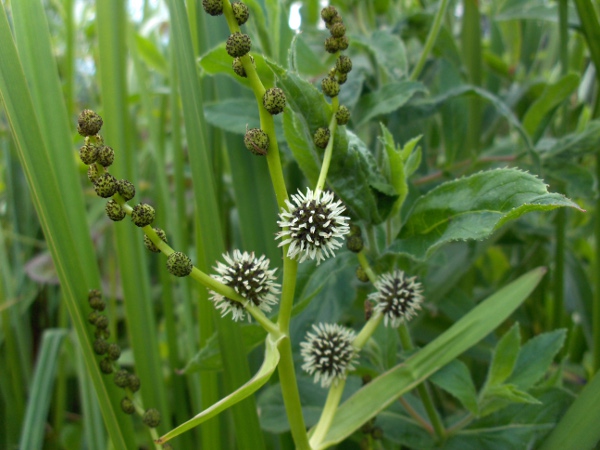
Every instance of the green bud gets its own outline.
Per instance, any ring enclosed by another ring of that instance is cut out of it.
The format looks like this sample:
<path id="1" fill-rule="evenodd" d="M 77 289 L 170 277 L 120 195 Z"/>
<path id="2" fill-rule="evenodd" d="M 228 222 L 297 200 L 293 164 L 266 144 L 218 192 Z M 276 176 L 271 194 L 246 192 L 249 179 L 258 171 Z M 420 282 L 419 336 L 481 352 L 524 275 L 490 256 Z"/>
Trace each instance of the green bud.
<path id="1" fill-rule="evenodd" d="M 336 70 L 340 73 L 345 74 L 349 73 L 352 69 L 352 61 L 349 57 L 345 55 L 341 55 L 336 61 Z"/>
<path id="2" fill-rule="evenodd" d="M 329 128 L 325 127 L 322 127 L 317 129 L 317 130 L 313 136 L 313 141 L 315 145 L 319 148 L 323 149 L 326 148 L 330 138 L 330 132 Z"/>
<path id="3" fill-rule="evenodd" d="M 101 315 L 98 311 L 94 310 L 88 314 L 88 322 L 93 325 L 95 325 L 97 320 Z"/>
<path id="4" fill-rule="evenodd" d="M 249 10 L 246 4 L 239 2 L 235 2 L 231 4 L 234 16 L 239 26 L 240 26 L 246 23 L 249 17 Z"/>
<path id="5" fill-rule="evenodd" d="M 349 228 L 350 228 L 348 236 L 361 236 L 362 232 L 361 228 L 358 225 L 354 224 L 350 224 Z"/>
<path id="6" fill-rule="evenodd" d="M 336 38 L 339 38 L 345 35 L 346 31 L 346 28 L 343 22 L 340 21 L 330 26 L 329 30 L 331 35 Z"/>
<path id="7" fill-rule="evenodd" d="M 104 167 L 109 167 L 114 161 L 115 156 L 114 151 L 111 147 L 107 146 L 102 146 L 98 151 L 97 162 Z"/>
<path id="8" fill-rule="evenodd" d="M 335 24 L 339 23 L 343 23 L 343 20 L 341 16 L 337 15 L 338 16 L 333 17 L 330 22 L 326 22 L 326 28 L 330 30 Z"/>
<path id="9" fill-rule="evenodd" d="M 110 336 L 110 331 L 108 328 L 104 329 L 100 329 L 96 328 L 94 332 L 94 336 L 98 339 L 108 339 Z"/>
<path id="10" fill-rule="evenodd" d="M 233 57 L 239 57 L 243 56 L 249 52 L 251 48 L 251 39 L 247 34 L 243 34 L 239 32 L 235 32 L 228 37 L 226 44 L 226 50 L 229 55 Z"/>
<path id="11" fill-rule="evenodd" d="M 94 189 L 97 195 L 103 198 L 108 198 L 115 194 L 117 190 L 117 182 L 116 178 L 109 173 L 105 173 L 98 176 L 94 183 Z"/>
<path id="12" fill-rule="evenodd" d="M 258 128 L 253 128 L 246 131 L 244 138 L 244 143 L 247 149 L 254 154 L 263 156 L 267 154 L 270 143 L 268 135 L 262 130 Z"/>
<path id="13" fill-rule="evenodd" d="M 188 276 L 192 272 L 193 266 L 191 259 L 188 256 L 181 252 L 175 252 L 168 256 L 166 266 L 167 264 L 167 270 L 173 275 L 179 277 L 183 277 Z"/>
<path id="14" fill-rule="evenodd" d="M 326 77 L 322 80 L 321 87 L 322 85 L 322 90 L 325 95 L 329 97 L 335 97 L 339 94 L 340 88 L 339 83 L 334 79 L 336 78 Z"/>
<path id="15" fill-rule="evenodd" d="M 343 105 L 339 107 L 339 108 L 335 115 L 336 119 L 338 125 L 346 125 L 348 122 L 350 118 L 350 112 L 348 108 Z"/>
<path id="16" fill-rule="evenodd" d="M 344 36 L 337 38 L 336 38 L 338 43 L 337 44 L 340 51 L 342 51 L 346 50 L 349 46 L 349 41 L 348 37 L 344 35 Z"/>
<path id="17" fill-rule="evenodd" d="M 112 373 L 113 371 L 113 363 L 108 357 L 103 359 L 99 362 L 99 366 L 102 373 L 107 374 L 107 375 Z"/>
<path id="18" fill-rule="evenodd" d="M 120 221 L 124 219 L 126 215 L 125 211 L 118 202 L 111 198 L 107 203 L 105 209 L 107 215 L 111 220 L 116 221 Z"/>
<path id="19" fill-rule="evenodd" d="M 146 234 L 144 234 L 143 239 L 145 247 L 150 251 L 155 253 L 159 253 L 160 249 L 157 247 L 155 245 L 151 240 Z M 162 241 L 167 242 L 167 239 L 165 231 L 159 228 L 153 228 L 154 230 Z"/>
<path id="20" fill-rule="evenodd" d="M 204 9 L 209 15 L 213 16 L 217 16 L 223 14 L 223 1 L 221 0 L 202 0 L 202 5 Z"/>
<path id="21" fill-rule="evenodd" d="M 275 115 L 281 113 L 284 109 L 286 104 L 286 100 L 284 92 L 279 88 L 274 87 L 274 88 L 267 89 L 263 97 L 263 105 L 270 114 Z"/>
<path id="22" fill-rule="evenodd" d="M 79 153 L 80 158 L 83 163 L 88 165 L 92 164 L 97 161 L 98 153 L 98 148 L 93 145 L 85 145 L 80 148 Z"/>
<path id="23" fill-rule="evenodd" d="M 100 130 L 103 124 L 103 120 L 98 114 L 91 110 L 87 109 L 81 112 L 78 118 L 78 124 L 77 129 L 78 133 L 82 136 L 89 136 L 96 135 Z"/>
<path id="24" fill-rule="evenodd" d="M 243 66 L 242 62 L 239 57 L 235 57 L 232 63 L 232 68 L 235 73 L 239 76 L 246 79 L 247 75 L 245 69 Z"/>
<path id="25" fill-rule="evenodd" d="M 346 245 L 348 249 L 349 250 L 355 253 L 359 253 L 363 248 L 363 241 L 360 235 L 350 235 L 346 240 Z"/>
<path id="26" fill-rule="evenodd" d="M 128 380 L 129 389 L 133 392 L 137 392 L 140 388 L 141 383 L 139 377 L 133 374 L 129 374 L 129 382 Z"/>
<path id="27" fill-rule="evenodd" d="M 346 74 L 338 73 L 337 76 L 337 80 L 339 85 L 343 85 L 347 80 L 348 75 Z"/>
<path id="28" fill-rule="evenodd" d="M 107 357 L 111 360 L 115 361 L 118 360 L 121 354 L 121 349 L 119 345 L 115 343 L 111 343 L 108 347 L 107 352 Z"/>
<path id="29" fill-rule="evenodd" d="M 96 319 L 95 323 L 93 324 L 95 325 L 97 329 L 103 330 L 108 328 L 109 322 L 108 317 L 104 315 L 99 314 Z"/>
<path id="30" fill-rule="evenodd" d="M 355 273 L 357 278 L 362 282 L 368 282 L 369 280 L 367 273 L 365 271 L 362 266 L 358 266 Z"/>
<path id="31" fill-rule="evenodd" d="M 106 306 L 103 300 L 102 299 L 102 295 L 99 289 L 93 289 L 88 292 L 88 301 L 92 309 L 100 311 L 104 310 L 105 306 Z"/>
<path id="32" fill-rule="evenodd" d="M 125 179 L 117 180 L 117 190 L 126 202 L 130 200 L 135 196 L 135 186 L 129 181 Z"/>
<path id="33" fill-rule="evenodd" d="M 108 349 L 108 344 L 105 339 L 100 338 L 98 338 L 94 340 L 93 344 L 93 348 L 94 352 L 98 355 L 105 355 Z"/>
<path id="34" fill-rule="evenodd" d="M 334 17 L 338 16 L 338 12 L 335 7 L 330 5 L 326 7 L 321 10 L 321 17 L 323 21 L 327 23 L 331 22 Z"/>
<path id="35" fill-rule="evenodd" d="M 325 39 L 325 45 L 324 43 L 325 50 L 329 53 L 334 54 L 340 50 L 339 45 L 338 38 L 333 37 L 329 37 Z"/>
<path id="36" fill-rule="evenodd" d="M 154 221 L 155 217 L 155 211 L 153 207 L 149 205 L 144 203 L 140 203 L 133 208 L 131 217 L 132 221 L 135 225 L 139 227 L 143 227 L 149 225 Z"/>
<path id="37" fill-rule="evenodd" d="M 129 372 L 126 370 L 122 369 L 115 372 L 114 377 L 114 381 L 115 385 L 121 388 L 125 388 L 129 386 Z"/>
<path id="38" fill-rule="evenodd" d="M 124 397 L 121 401 L 121 409 L 127 414 L 131 414 L 135 413 L 135 406 L 132 400 L 128 397 Z"/>
<path id="39" fill-rule="evenodd" d="M 158 410 L 154 408 L 149 408 L 151 409 L 146 410 L 143 415 L 142 420 L 144 424 L 151 428 L 155 428 L 160 424 L 161 418 L 160 414 Z"/>
<path id="40" fill-rule="evenodd" d="M 87 175 L 90 182 L 95 183 L 95 182 L 99 176 L 100 175 L 97 167 L 94 163 L 88 167 Z"/>

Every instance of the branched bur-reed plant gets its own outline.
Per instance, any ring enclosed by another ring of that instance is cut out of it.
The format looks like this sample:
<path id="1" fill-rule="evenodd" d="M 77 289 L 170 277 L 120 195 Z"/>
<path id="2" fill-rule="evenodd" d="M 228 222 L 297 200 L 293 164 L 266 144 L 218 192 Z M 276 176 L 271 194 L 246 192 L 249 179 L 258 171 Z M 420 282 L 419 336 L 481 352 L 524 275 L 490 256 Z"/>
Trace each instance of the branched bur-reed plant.
<path id="1" fill-rule="evenodd" d="M 116 154 L 99 134 L 103 119 L 88 109 L 80 114 L 78 128 L 86 143 L 79 151 L 97 195 L 107 199 L 106 214 L 115 222 L 130 216 L 132 223 L 141 229 L 146 249 L 164 255 L 166 268 L 174 277 L 190 277 L 208 289 L 210 300 L 223 319 L 242 322 L 255 320 L 266 332 L 264 361 L 258 372 L 246 384 L 217 403 L 160 437 L 152 434 L 156 444 L 163 444 L 256 392 L 278 369 L 281 391 L 293 440 L 297 449 L 322 449 L 352 436 L 370 449 L 374 441 L 386 437 L 376 415 L 392 404 L 402 405 L 411 423 L 400 440 L 419 440 L 425 446 L 461 438 L 461 434 L 479 421 L 513 405 L 539 405 L 539 392 L 532 392 L 562 344 L 564 332 L 560 330 L 539 337 L 520 348 L 518 325 L 513 326 L 496 346 L 486 381 L 477 394 L 467 367 L 456 358 L 496 328 L 527 297 L 544 273 L 543 268 L 530 272 L 488 298 L 421 350 L 415 347 L 407 324 L 426 308 L 426 289 L 414 273 L 433 251 L 451 241 L 486 238 L 505 223 L 529 211 L 577 206 L 561 195 L 548 193 L 545 184 L 534 176 L 513 168 L 496 169 L 442 184 L 413 201 L 410 211 L 402 208 L 409 195 L 409 179 L 419 166 L 421 155 L 417 137 L 402 147 L 395 143 L 391 133 L 381 125 L 382 158 L 377 163 L 360 138 L 347 129 L 351 111 L 339 103 L 339 94 L 354 64 L 345 52 L 349 45 L 345 22 L 332 5 L 320 12 L 329 33 L 323 49 L 334 56 L 334 64 L 320 83 L 321 90 L 262 56 L 253 58 L 251 38 L 239 29 L 249 18 L 248 6 L 240 2 L 203 0 L 204 11 L 213 16 L 224 15 L 231 33 L 225 45 L 236 77 L 246 79 L 256 98 L 261 127 L 247 129 L 243 143 L 251 153 L 266 160 L 279 209 L 277 240 L 282 250 L 283 267 L 274 267 L 264 255 L 256 255 L 252 249 L 235 249 L 222 255 L 211 274 L 199 270 L 185 252 L 173 249 L 168 242 L 168 231 L 154 226 L 155 210 L 150 204 L 134 202 L 135 186 L 128 180 L 117 180 L 109 171 Z M 290 336 L 299 265 L 314 260 L 319 271 L 345 246 L 354 254 L 357 278 L 370 292 L 365 300 L 363 323 L 313 323 L 300 344 L 301 369 L 328 393 L 319 419 L 307 430 Z M 151 428 L 159 422 L 159 412 L 153 409 L 144 410 L 135 395 L 141 380 L 115 366 L 120 350 L 107 342 L 107 318 L 101 314 L 103 304 L 99 291 L 90 292 L 90 321 L 96 328 L 95 348 L 103 374 L 115 373 L 115 383 L 127 391 L 121 406 L 125 413 L 139 412 Z M 289 196 L 283 171 L 274 116 L 284 114 L 285 136 L 310 184 Z M 394 331 L 404 349 L 402 359 L 385 372 L 375 362 L 372 337 L 381 326 Z M 463 409 L 446 412 L 431 394 L 431 384 L 459 399 Z M 363 387 L 353 386 L 351 397 L 341 403 L 349 373 L 362 376 Z M 266 85 L 259 73 L 272 72 L 277 85 Z M 402 397 L 414 389 L 419 396 Z"/>

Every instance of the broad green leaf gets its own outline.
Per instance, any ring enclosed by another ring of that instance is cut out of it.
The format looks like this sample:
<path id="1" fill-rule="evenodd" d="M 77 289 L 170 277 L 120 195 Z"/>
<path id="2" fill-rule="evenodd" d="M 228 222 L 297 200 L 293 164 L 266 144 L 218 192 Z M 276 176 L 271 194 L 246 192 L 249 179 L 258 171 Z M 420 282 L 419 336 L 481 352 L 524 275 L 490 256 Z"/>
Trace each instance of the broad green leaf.
<path id="1" fill-rule="evenodd" d="M 235 391 L 223 398 L 188 421 L 180 425 L 167 433 L 157 440 L 157 443 L 164 443 L 177 436 L 197 426 L 251 395 L 255 392 L 267 382 L 275 370 L 279 361 L 279 351 L 277 347 L 278 343 L 269 335 L 265 341 L 265 354 L 263 362 L 258 372 L 247 382 Z"/>
<path id="2" fill-rule="evenodd" d="M 64 329 L 48 329 L 44 331 L 35 369 L 34 376 L 30 389 L 29 399 L 18 448 L 32 450 L 43 448 L 45 427 L 52 396 L 56 369 L 63 339 L 68 331 Z"/>
<path id="3" fill-rule="evenodd" d="M 355 431 L 366 421 L 380 413 L 398 398 L 414 388 L 434 373 L 481 340 L 506 319 L 530 294 L 546 272 L 545 268 L 538 268 L 524 275 L 486 299 L 436 339 L 417 352 L 403 363 L 383 374 L 363 387 L 339 407 L 327 436 L 316 448 L 323 449 L 340 442 Z"/>
<path id="4" fill-rule="evenodd" d="M 579 75 L 574 73 L 570 73 L 559 79 L 556 83 L 547 85 L 543 92 L 537 100 L 531 104 L 523 119 L 523 126 L 528 133 L 532 136 L 539 135 L 543 128 L 543 122 L 551 111 L 553 110 L 570 96 L 573 91 L 578 87 L 580 79 Z"/>
<path id="5" fill-rule="evenodd" d="M 430 381 L 442 389 L 446 391 L 458 399 L 462 404 L 466 408 L 474 415 L 478 415 L 478 404 L 475 386 L 468 368 L 461 360 L 454 360 L 430 377 Z"/>
<path id="6" fill-rule="evenodd" d="M 597 152 L 600 142 L 600 120 L 593 120 L 588 123 L 583 130 L 565 135 L 554 141 L 547 150 L 543 148 L 544 141 L 540 141 L 540 151 L 543 162 L 549 165 L 562 164 L 560 156 L 570 159 L 592 153 Z"/>
<path id="7" fill-rule="evenodd" d="M 424 93 L 427 91 L 424 85 L 419 82 L 407 81 L 400 81 L 384 85 L 379 89 L 360 98 L 355 107 L 353 114 L 354 119 L 358 127 L 366 123 L 373 118 L 382 115 L 395 111 L 404 105 L 417 93 Z"/>
<path id="8" fill-rule="evenodd" d="M 232 98 L 214 102 L 207 102 L 204 106 L 204 113 L 206 121 L 213 126 L 224 130 L 231 133 L 244 135 L 249 128 L 260 128 L 260 120 L 258 114 L 257 105 L 255 100 L 250 98 Z M 283 139 L 282 119 L 279 115 L 274 118 L 276 133 L 279 139 Z"/>
<path id="9" fill-rule="evenodd" d="M 528 393 L 519 389 L 515 386 L 511 384 L 503 384 L 486 388 L 485 397 L 480 402 L 480 416 L 486 416 L 513 403 L 521 403 L 538 404 L 541 402 Z"/>
<path id="10" fill-rule="evenodd" d="M 546 211 L 561 207 L 581 208 L 561 194 L 549 193 L 543 181 L 531 174 L 515 169 L 509 168 L 482 172 L 456 180 L 441 184 L 424 195 L 416 201 L 398 238 L 390 247 L 389 251 L 407 254 L 419 260 L 427 258 L 435 250 L 446 243 L 460 240 L 485 239 L 504 224 L 530 211 Z"/>
<path id="11" fill-rule="evenodd" d="M 541 379 L 548 370 L 554 358 L 563 345 L 566 338 L 566 330 L 562 329 L 541 334 L 529 340 L 521 349 L 513 371 L 509 378 L 505 381 L 518 387 L 519 389 L 526 390 L 530 388 Z"/>
<path id="12" fill-rule="evenodd" d="M 168 75 L 168 65 L 164 56 L 153 41 L 139 34 L 135 34 L 135 41 L 137 50 L 142 59 L 152 68 L 164 76 Z"/>
<path id="13" fill-rule="evenodd" d="M 316 184 L 319 176 L 320 168 L 319 159 L 315 156 L 310 144 L 312 137 L 309 132 L 308 128 L 299 115 L 292 111 L 284 113 L 283 118 L 284 135 L 287 144 L 300 168 L 312 187 Z"/>
<path id="14" fill-rule="evenodd" d="M 375 31 L 369 38 L 357 36 L 356 38 L 363 47 L 374 56 L 378 66 L 382 68 L 386 75 L 393 79 L 400 79 L 407 76 L 408 70 L 408 65 L 407 61 L 406 50 L 402 41 L 397 35 L 391 33 L 389 29 L 381 29 Z"/>
<path id="15" fill-rule="evenodd" d="M 520 350 L 520 331 L 518 323 L 515 323 L 507 333 L 505 333 L 496 346 L 492 358 L 484 391 L 484 394 L 487 389 L 503 383 L 512 373 Z"/>

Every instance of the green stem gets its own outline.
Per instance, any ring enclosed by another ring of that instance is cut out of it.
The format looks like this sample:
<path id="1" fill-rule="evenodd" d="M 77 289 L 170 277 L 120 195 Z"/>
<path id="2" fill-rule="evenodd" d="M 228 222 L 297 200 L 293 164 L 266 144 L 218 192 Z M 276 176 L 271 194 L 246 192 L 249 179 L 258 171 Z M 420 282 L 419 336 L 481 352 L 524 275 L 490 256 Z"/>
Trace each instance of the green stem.
<path id="1" fill-rule="evenodd" d="M 330 122 L 329 126 L 330 134 L 330 138 L 328 142 L 325 150 L 324 157 L 318 181 L 316 186 L 315 191 L 322 191 L 324 187 L 328 171 L 330 166 L 333 150 L 334 140 L 334 136 L 337 129 L 337 122 L 335 114 L 339 106 L 339 101 L 338 97 L 334 97 L 332 101 L 332 107 L 333 113 Z"/>
<path id="2" fill-rule="evenodd" d="M 410 80 L 414 81 L 417 80 L 434 45 L 440 30 L 442 21 L 449 3 L 449 0 L 441 0 L 440 5 L 434 19 L 434 21 L 428 35 L 421 55 L 410 76 Z"/>
<path id="3" fill-rule="evenodd" d="M 444 442 L 446 438 L 446 431 L 439 415 L 435 407 L 430 393 L 425 383 L 422 383 L 417 386 L 417 391 L 425 408 L 427 414 L 430 420 L 436 435 L 440 442 Z M 398 330 L 401 343 L 406 351 L 410 351 L 414 349 L 414 347 L 408 328 L 405 323 L 401 323 Z"/>
<path id="4" fill-rule="evenodd" d="M 357 254 L 357 258 L 358 258 L 360 264 L 365 271 L 370 281 L 374 286 L 377 280 L 377 276 L 376 275 L 370 266 L 365 255 L 364 250 Z"/>
<path id="5" fill-rule="evenodd" d="M 326 401 L 319 420 L 314 431 L 310 441 L 311 448 L 318 448 L 320 443 L 323 441 L 333 421 L 334 416 L 341 399 L 345 385 L 346 379 L 340 380 L 330 388 Z"/>
<path id="6" fill-rule="evenodd" d="M 596 273 L 595 280 L 595 292 L 593 306 L 593 317 L 592 321 L 593 329 L 593 346 L 592 371 L 594 373 L 600 369 L 600 219 L 597 214 L 600 210 L 600 198 L 597 198 L 596 205 L 595 236 L 595 246 L 596 260 L 595 269 Z M 600 153 L 598 153 L 596 157 L 596 179 L 600 181 Z"/>

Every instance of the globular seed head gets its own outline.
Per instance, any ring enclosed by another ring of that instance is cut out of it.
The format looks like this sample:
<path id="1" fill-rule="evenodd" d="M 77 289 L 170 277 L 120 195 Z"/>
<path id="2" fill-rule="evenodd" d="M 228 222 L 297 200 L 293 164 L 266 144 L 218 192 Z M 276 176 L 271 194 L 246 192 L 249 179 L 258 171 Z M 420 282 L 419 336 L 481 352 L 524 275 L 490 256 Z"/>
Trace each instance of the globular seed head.
<path id="1" fill-rule="evenodd" d="M 110 336 L 110 331 L 108 328 L 104 329 L 100 329 L 96 328 L 94 332 L 94 336 L 97 338 L 108 339 Z"/>
<path id="2" fill-rule="evenodd" d="M 107 215 L 111 220 L 116 221 L 120 221 L 124 219 L 126 215 L 125 211 L 118 202 L 117 203 L 114 199 L 110 199 L 107 203 L 105 209 Z"/>
<path id="3" fill-rule="evenodd" d="M 107 329 L 109 324 L 109 321 L 107 316 L 99 314 L 96 319 L 94 323 L 97 329 L 102 330 Z"/>
<path id="4" fill-rule="evenodd" d="M 267 154 L 270 143 L 268 135 L 262 130 L 258 128 L 253 128 L 246 131 L 244 138 L 244 143 L 247 149 L 254 154 L 263 156 Z"/>
<path id="5" fill-rule="evenodd" d="M 132 392 L 136 392 L 140 389 L 141 383 L 139 377 L 133 374 L 129 374 L 129 380 L 128 382 L 129 388 Z"/>
<path id="6" fill-rule="evenodd" d="M 327 29 L 331 29 L 332 27 L 333 26 L 338 23 L 342 23 L 343 21 L 342 17 L 338 15 L 334 17 L 333 17 L 330 22 L 328 22 L 325 24 Z"/>
<path id="7" fill-rule="evenodd" d="M 160 250 L 152 241 L 146 234 L 144 234 L 143 239 L 145 247 L 150 251 L 155 253 L 159 253 L 161 251 Z M 162 241 L 167 242 L 167 239 L 165 231 L 159 228 L 154 227 L 154 230 Z"/>
<path id="8" fill-rule="evenodd" d="M 331 35 L 336 38 L 339 38 L 345 35 L 346 31 L 346 28 L 342 20 L 331 25 L 329 29 Z"/>
<path id="9" fill-rule="evenodd" d="M 348 56 L 344 55 L 340 55 L 338 59 L 336 61 L 336 69 L 339 73 L 344 74 L 345 74 L 349 73 L 352 69 L 352 61 Z"/>
<path id="10" fill-rule="evenodd" d="M 326 77 L 322 80 L 321 87 L 322 85 L 322 90 L 325 95 L 329 97 L 335 97 L 339 94 L 340 88 L 339 84 L 335 78 L 330 77 Z"/>
<path id="11" fill-rule="evenodd" d="M 111 374 L 113 371 L 113 362 L 107 357 L 102 359 L 99 363 L 99 367 L 102 373 L 107 374 Z"/>
<path id="12" fill-rule="evenodd" d="M 98 169 L 95 164 L 91 164 L 88 168 L 87 175 L 90 182 L 95 183 L 96 180 L 100 174 L 99 173 Z"/>
<path id="13" fill-rule="evenodd" d="M 359 253 L 363 248 L 364 243 L 360 235 L 352 235 L 347 238 L 346 243 L 347 249 L 355 253 Z"/>
<path id="14" fill-rule="evenodd" d="M 319 148 L 323 149 L 326 148 L 330 138 L 330 133 L 331 135 L 329 128 L 325 127 L 319 127 L 313 136 L 313 141 L 315 145 Z"/>
<path id="15" fill-rule="evenodd" d="M 97 195 L 103 198 L 108 198 L 115 194 L 117 190 L 117 182 L 116 178 L 109 173 L 105 173 L 98 176 L 94 183 L 94 189 Z"/>
<path id="16" fill-rule="evenodd" d="M 128 387 L 129 383 L 129 372 L 126 370 L 122 369 L 115 372 L 114 377 L 114 381 L 115 385 L 121 388 L 125 388 Z"/>
<path id="17" fill-rule="evenodd" d="M 247 5 L 241 2 L 235 2 L 231 4 L 234 16 L 238 25 L 242 25 L 246 23 L 249 17 L 249 10 Z"/>
<path id="18" fill-rule="evenodd" d="M 82 111 L 78 117 L 78 124 L 77 129 L 78 133 L 82 136 L 87 136 L 96 135 L 100 130 L 103 124 L 102 118 L 95 112 L 91 110 L 87 109 Z"/>
<path id="19" fill-rule="evenodd" d="M 183 277 L 188 276 L 192 272 L 193 266 L 191 259 L 188 256 L 181 252 L 173 252 L 167 259 L 167 270 L 173 275 L 179 277 Z"/>
<path id="20" fill-rule="evenodd" d="M 103 146 L 99 148 L 97 158 L 97 162 L 104 167 L 109 167 L 114 161 L 115 156 L 114 151 L 111 147 L 107 146 Z"/>
<path id="21" fill-rule="evenodd" d="M 88 292 L 88 302 L 91 308 L 97 311 L 103 311 L 106 305 L 102 298 L 102 295 L 99 289 L 93 289 Z"/>
<path id="22" fill-rule="evenodd" d="M 213 16 L 217 16 L 223 14 L 223 1 L 221 0 L 202 0 L 202 4 L 203 8 L 209 15 Z"/>
<path id="23" fill-rule="evenodd" d="M 284 92 L 279 88 L 275 87 L 273 88 L 267 89 L 263 97 L 263 105 L 268 112 L 273 115 L 279 114 L 284 110 L 286 103 L 286 98 Z"/>
<path id="24" fill-rule="evenodd" d="M 339 85 L 343 85 L 347 80 L 348 75 L 346 74 L 338 73 L 337 76 L 337 80 Z"/>
<path id="25" fill-rule="evenodd" d="M 107 341 L 101 338 L 98 338 L 94 340 L 93 345 L 93 351 L 98 355 L 105 355 L 108 349 L 108 345 Z"/>
<path id="26" fill-rule="evenodd" d="M 325 41 L 324 46 L 326 51 L 329 53 L 333 54 L 339 51 L 340 50 L 339 45 L 338 38 L 333 37 L 329 37 L 325 39 Z"/>
<path id="27" fill-rule="evenodd" d="M 135 413 L 135 407 L 133 401 L 128 397 L 124 397 L 121 401 L 121 409 L 127 414 L 131 414 Z"/>
<path id="28" fill-rule="evenodd" d="M 232 68 L 235 73 L 239 76 L 243 78 L 246 78 L 247 76 L 246 72 L 243 66 L 242 62 L 239 57 L 235 57 L 232 63 Z"/>
<path id="29" fill-rule="evenodd" d="M 365 271 L 362 266 L 358 266 L 355 273 L 358 280 L 362 282 L 368 282 L 369 280 L 367 273 Z"/>
<path id="30" fill-rule="evenodd" d="M 348 108 L 343 105 L 339 107 L 339 108 L 335 115 L 336 119 L 338 125 L 346 125 L 348 122 L 350 118 L 350 112 Z"/>
<path id="31" fill-rule="evenodd" d="M 149 408 L 151 409 L 146 410 L 143 415 L 142 420 L 144 424 L 151 428 L 155 428 L 159 425 L 161 420 L 161 416 L 158 410 L 154 408 Z"/>
<path id="32" fill-rule="evenodd" d="M 129 181 L 125 179 L 117 180 L 117 190 L 126 202 L 130 200 L 135 196 L 135 186 Z"/>
<path id="33" fill-rule="evenodd" d="M 119 345 L 115 343 L 111 343 L 108 347 L 107 352 L 107 356 L 110 360 L 114 361 L 118 360 L 121 354 L 121 349 Z"/>
<path id="34" fill-rule="evenodd" d="M 239 32 L 235 32 L 229 36 L 226 42 L 226 50 L 229 55 L 233 57 L 239 57 L 243 56 L 249 52 L 251 48 L 251 40 L 249 36 L 245 34 Z"/>
<path id="35" fill-rule="evenodd" d="M 79 153 L 80 158 L 83 163 L 89 165 L 93 164 L 97 160 L 98 154 L 98 146 L 86 144 L 80 148 Z"/>
<path id="36" fill-rule="evenodd" d="M 131 217 L 132 221 L 135 225 L 139 227 L 143 227 L 149 225 L 154 221 L 155 217 L 155 211 L 153 207 L 148 204 L 140 203 L 133 208 Z"/>
<path id="37" fill-rule="evenodd" d="M 88 322 L 94 326 L 97 320 L 101 315 L 98 311 L 94 310 L 88 314 Z"/>
<path id="38" fill-rule="evenodd" d="M 338 12 L 336 8 L 335 7 L 330 5 L 326 7 L 321 10 L 321 18 L 327 23 L 331 22 L 334 17 L 338 16 Z"/>
<path id="39" fill-rule="evenodd" d="M 337 38 L 337 45 L 339 50 L 342 51 L 346 50 L 349 46 L 349 40 L 347 36 L 345 34 L 344 36 Z"/>
<path id="40" fill-rule="evenodd" d="M 361 236 L 362 232 L 361 228 L 358 225 L 354 224 L 350 224 L 350 229 L 349 236 L 353 236 L 358 235 L 356 236 Z"/>

